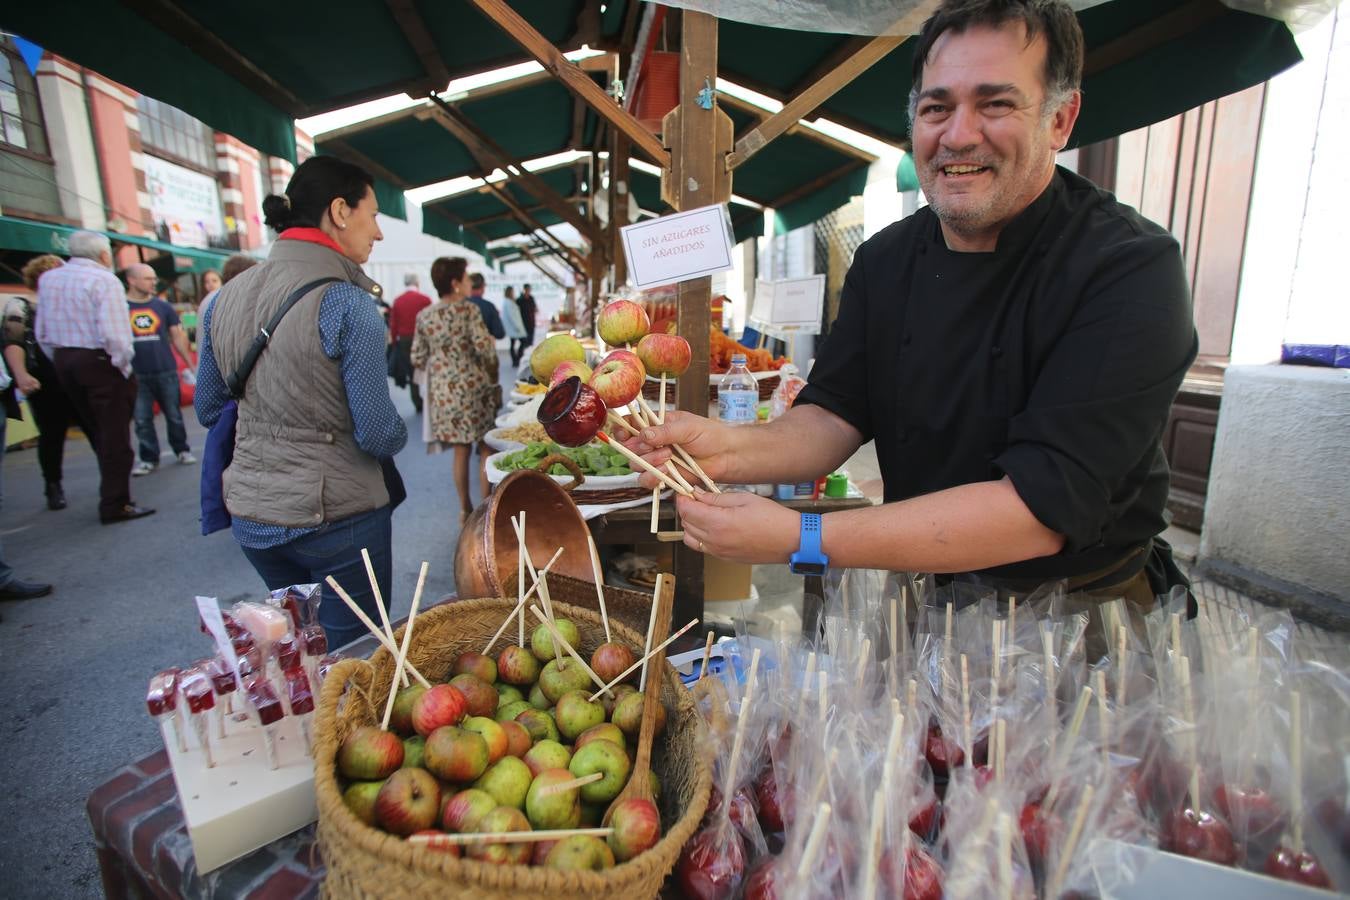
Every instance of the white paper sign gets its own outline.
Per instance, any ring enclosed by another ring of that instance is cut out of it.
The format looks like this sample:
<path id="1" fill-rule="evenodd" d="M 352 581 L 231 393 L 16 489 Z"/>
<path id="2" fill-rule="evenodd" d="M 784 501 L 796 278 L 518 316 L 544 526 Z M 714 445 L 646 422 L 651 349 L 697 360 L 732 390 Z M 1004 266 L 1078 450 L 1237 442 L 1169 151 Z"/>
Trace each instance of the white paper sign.
<path id="1" fill-rule="evenodd" d="M 223 234 L 223 220 L 218 183 L 209 176 L 146 154 L 144 168 L 152 218 L 156 225 L 167 225 L 171 242 L 178 245 L 204 248 L 209 246 L 209 238 Z"/>
<path id="2" fill-rule="evenodd" d="M 757 279 L 755 299 L 750 317 L 752 321 L 776 328 L 818 329 L 823 311 L 824 292 L 826 277 L 823 273 L 800 278 L 788 279 L 770 282 Z"/>
<path id="3" fill-rule="evenodd" d="M 621 231 L 632 283 L 640 289 L 681 282 L 727 270 L 733 267 L 732 254 L 734 243 L 726 206 L 718 204 L 649 220 L 624 227 Z"/>

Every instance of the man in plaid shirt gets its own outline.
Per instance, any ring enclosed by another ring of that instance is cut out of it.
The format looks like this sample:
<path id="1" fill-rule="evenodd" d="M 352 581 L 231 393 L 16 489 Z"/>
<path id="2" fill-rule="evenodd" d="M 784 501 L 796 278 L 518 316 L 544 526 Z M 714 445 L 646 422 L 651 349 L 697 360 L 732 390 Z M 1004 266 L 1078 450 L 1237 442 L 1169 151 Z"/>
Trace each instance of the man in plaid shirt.
<path id="1" fill-rule="evenodd" d="M 137 388 L 130 373 L 133 347 L 125 290 L 112 271 L 111 245 L 106 235 L 81 230 L 69 238 L 70 263 L 46 273 L 40 281 L 34 337 L 52 360 L 63 388 L 79 412 L 93 427 L 91 438 L 99 463 L 101 479 L 99 513 L 103 525 L 149 516 L 154 510 L 136 506 L 130 498 L 130 475 L 135 456 L 128 435 Z"/>

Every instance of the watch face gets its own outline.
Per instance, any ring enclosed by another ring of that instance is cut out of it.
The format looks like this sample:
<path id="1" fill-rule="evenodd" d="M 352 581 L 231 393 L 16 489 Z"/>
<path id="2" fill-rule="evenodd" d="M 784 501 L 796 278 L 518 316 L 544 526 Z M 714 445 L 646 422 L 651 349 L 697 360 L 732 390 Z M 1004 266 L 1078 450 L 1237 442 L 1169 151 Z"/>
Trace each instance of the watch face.
<path id="1" fill-rule="evenodd" d="M 812 562 L 794 562 L 790 565 L 790 569 L 793 574 L 811 576 L 822 576 L 826 571 L 826 565 L 822 563 Z"/>

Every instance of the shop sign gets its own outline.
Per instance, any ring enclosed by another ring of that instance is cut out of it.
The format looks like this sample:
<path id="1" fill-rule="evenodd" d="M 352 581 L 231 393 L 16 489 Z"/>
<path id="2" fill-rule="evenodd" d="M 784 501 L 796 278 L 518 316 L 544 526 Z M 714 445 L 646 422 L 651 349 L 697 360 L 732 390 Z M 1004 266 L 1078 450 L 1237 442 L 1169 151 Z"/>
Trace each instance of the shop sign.
<path id="1" fill-rule="evenodd" d="M 210 246 L 209 238 L 223 235 L 222 216 L 218 184 L 214 178 L 147 154 L 144 158 L 151 213 L 156 227 L 166 226 L 170 242 L 182 246 L 206 248 Z"/>
<path id="2" fill-rule="evenodd" d="M 718 204 L 648 220 L 624 227 L 621 232 L 632 284 L 639 289 L 687 281 L 733 268 L 732 255 L 734 243 L 728 212 L 725 204 Z"/>

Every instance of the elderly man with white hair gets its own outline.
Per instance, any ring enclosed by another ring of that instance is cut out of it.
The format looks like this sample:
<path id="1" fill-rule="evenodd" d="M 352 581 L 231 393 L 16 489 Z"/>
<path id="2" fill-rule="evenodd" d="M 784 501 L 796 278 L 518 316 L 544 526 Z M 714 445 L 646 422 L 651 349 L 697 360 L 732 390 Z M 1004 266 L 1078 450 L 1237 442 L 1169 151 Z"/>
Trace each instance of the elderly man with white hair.
<path id="1" fill-rule="evenodd" d="M 100 522 L 108 524 L 149 516 L 155 510 L 137 506 L 130 497 L 130 475 L 135 456 L 128 438 L 136 391 L 132 373 L 133 341 L 123 285 L 112 272 L 111 246 L 106 235 L 80 230 L 69 238 L 70 263 L 44 274 L 39 284 L 39 300 L 35 324 L 35 339 L 53 361 L 59 379 L 74 406 L 93 429 L 92 438 L 100 469 Z"/>

